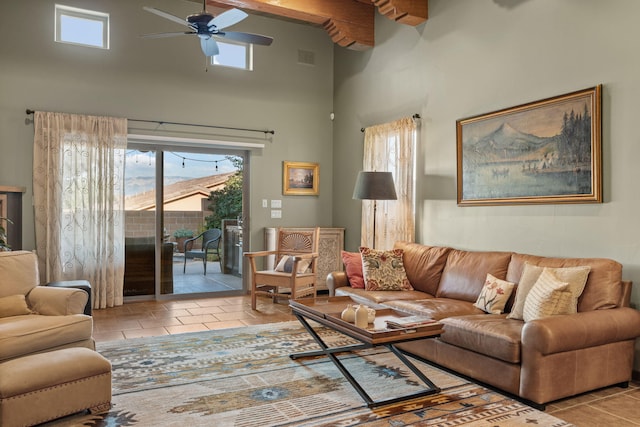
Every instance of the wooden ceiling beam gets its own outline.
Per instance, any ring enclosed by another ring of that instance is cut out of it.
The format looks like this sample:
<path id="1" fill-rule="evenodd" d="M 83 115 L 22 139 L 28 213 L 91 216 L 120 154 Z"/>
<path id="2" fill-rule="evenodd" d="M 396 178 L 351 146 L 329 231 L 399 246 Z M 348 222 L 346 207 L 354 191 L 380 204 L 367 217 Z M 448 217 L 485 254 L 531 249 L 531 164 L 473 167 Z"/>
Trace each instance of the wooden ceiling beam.
<path id="1" fill-rule="evenodd" d="M 428 0 L 372 0 L 374 5 L 377 7 L 379 12 L 389 18 L 396 21 L 407 25 L 416 26 L 426 21 L 428 17 Z"/>
<path id="2" fill-rule="evenodd" d="M 354 50 L 365 50 L 374 46 L 374 22 L 375 6 L 384 15 L 391 19 L 401 23 L 415 26 L 427 20 L 427 0 L 255 0 L 207 0 L 207 5 L 225 8 L 232 7 L 309 23 L 323 27 L 336 44 Z"/>

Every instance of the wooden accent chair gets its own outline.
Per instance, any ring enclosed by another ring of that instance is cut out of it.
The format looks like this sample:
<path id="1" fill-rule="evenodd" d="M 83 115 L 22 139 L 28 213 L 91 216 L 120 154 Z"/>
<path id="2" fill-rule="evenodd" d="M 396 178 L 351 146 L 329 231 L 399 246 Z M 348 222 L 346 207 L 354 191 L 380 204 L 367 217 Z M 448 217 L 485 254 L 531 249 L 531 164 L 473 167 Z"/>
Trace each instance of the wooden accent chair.
<path id="1" fill-rule="evenodd" d="M 251 309 L 256 310 L 256 298 L 258 294 L 272 296 L 274 303 L 278 297 L 296 299 L 303 297 L 316 297 L 316 267 L 318 254 L 320 227 L 314 228 L 279 228 L 277 232 L 276 250 L 243 253 L 249 262 L 251 270 Z M 266 270 L 258 270 L 256 263 L 256 258 L 265 258 L 269 256 L 275 256 L 274 269 Z"/>

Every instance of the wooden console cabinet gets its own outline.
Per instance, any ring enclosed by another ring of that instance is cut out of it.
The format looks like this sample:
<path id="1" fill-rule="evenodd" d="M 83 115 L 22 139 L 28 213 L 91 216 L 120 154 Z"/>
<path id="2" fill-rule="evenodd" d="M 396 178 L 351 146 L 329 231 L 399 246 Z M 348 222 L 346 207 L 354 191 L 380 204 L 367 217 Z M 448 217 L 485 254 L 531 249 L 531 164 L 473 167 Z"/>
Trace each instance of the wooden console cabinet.
<path id="1" fill-rule="evenodd" d="M 341 252 L 344 247 L 344 228 L 320 228 L 319 255 L 317 268 L 316 281 L 317 290 L 327 290 L 326 280 L 327 276 L 330 272 L 343 270 L 343 265 L 341 256 Z M 265 228 L 265 250 L 276 250 L 277 228 Z M 274 259 L 269 259 L 266 268 L 274 268 Z"/>

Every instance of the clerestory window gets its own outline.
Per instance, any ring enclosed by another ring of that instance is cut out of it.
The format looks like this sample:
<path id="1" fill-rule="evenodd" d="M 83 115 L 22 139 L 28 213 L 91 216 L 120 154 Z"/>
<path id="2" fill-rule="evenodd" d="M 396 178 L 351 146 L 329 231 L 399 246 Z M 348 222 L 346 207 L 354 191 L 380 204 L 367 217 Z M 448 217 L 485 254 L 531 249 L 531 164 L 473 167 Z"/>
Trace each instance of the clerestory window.
<path id="1" fill-rule="evenodd" d="M 212 65 L 230 67 L 240 69 L 249 70 L 253 70 L 253 60 L 252 55 L 253 49 L 253 45 L 249 43 L 229 42 L 217 41 L 219 49 L 219 54 L 212 57 Z"/>
<path id="2" fill-rule="evenodd" d="M 55 41 L 59 42 L 105 49 L 109 49 L 109 14 L 105 13 L 56 4 L 55 7 Z"/>

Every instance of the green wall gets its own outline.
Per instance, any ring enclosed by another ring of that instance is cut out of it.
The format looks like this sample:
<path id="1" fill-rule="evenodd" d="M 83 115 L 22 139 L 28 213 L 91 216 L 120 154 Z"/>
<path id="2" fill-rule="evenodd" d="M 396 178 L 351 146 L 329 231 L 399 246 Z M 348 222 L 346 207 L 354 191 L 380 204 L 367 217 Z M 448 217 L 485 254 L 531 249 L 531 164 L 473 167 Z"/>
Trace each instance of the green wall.
<path id="1" fill-rule="evenodd" d="M 143 39 L 138 36 L 146 33 L 183 30 L 179 26 L 143 10 L 142 6 L 152 6 L 182 17 L 201 10 L 201 5 L 185 1 L 167 0 L 61 0 L 61 4 L 111 13 L 111 49 L 103 50 L 54 43 L 54 0 L 0 1 L 0 185 L 25 186 L 23 243 L 25 249 L 34 249 L 32 197 L 33 126 L 25 114 L 25 108 L 41 110 L 263 129 L 275 129 L 275 135 L 265 142 L 265 148 L 251 153 L 251 245 L 253 249 L 263 249 L 263 228 L 282 226 L 332 225 L 332 124 L 328 116 L 333 107 L 333 43 L 321 28 L 252 15 L 232 29 L 274 36 L 274 43 L 269 47 L 256 46 L 254 50 L 254 71 L 249 72 L 209 66 L 205 72 L 205 61 L 196 38 L 184 37 L 158 39 Z M 282 160 L 320 162 L 320 196 L 282 196 Z M 269 209 L 262 208 L 262 199 L 281 199 L 283 206 L 282 219 L 271 219 Z M 298 49 L 315 52 L 315 66 L 298 64 Z"/>
<path id="2" fill-rule="evenodd" d="M 640 223 L 637 219 L 640 208 L 640 168 L 634 159 L 640 156 L 636 95 L 640 95 L 640 57 L 638 53 L 640 2 L 627 0 L 429 0 L 429 20 L 416 28 L 397 24 L 379 16 L 376 20 L 376 48 L 365 53 L 335 49 L 334 194 L 334 223 L 356 231 L 360 225 L 359 201 L 351 200 L 352 187 L 341 183 L 354 182 L 358 169 L 352 163 L 362 155 L 361 127 L 386 122 L 415 113 L 422 115 L 419 145 L 417 188 L 417 242 L 475 250 L 504 250 L 552 256 L 613 258 L 623 264 L 623 278 L 636 282 L 631 301 L 636 308 L 640 306 Z M 472 207 L 458 207 L 456 203 L 456 120 L 590 87 L 603 83 L 603 204 Z M 359 233 L 349 232 L 346 238 L 347 249 L 355 250 L 359 243 Z M 636 371 L 640 366 L 640 357 L 636 357 Z"/>

